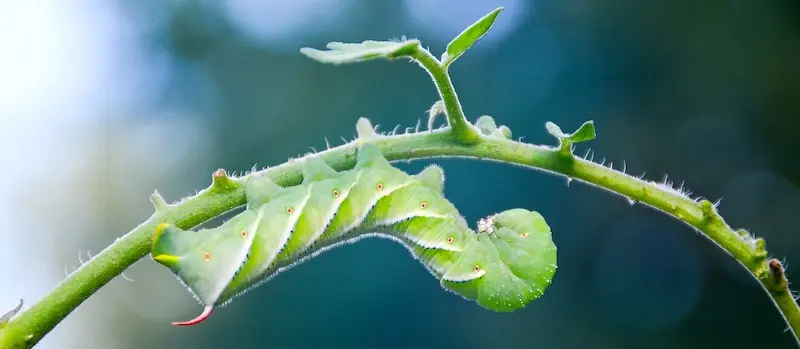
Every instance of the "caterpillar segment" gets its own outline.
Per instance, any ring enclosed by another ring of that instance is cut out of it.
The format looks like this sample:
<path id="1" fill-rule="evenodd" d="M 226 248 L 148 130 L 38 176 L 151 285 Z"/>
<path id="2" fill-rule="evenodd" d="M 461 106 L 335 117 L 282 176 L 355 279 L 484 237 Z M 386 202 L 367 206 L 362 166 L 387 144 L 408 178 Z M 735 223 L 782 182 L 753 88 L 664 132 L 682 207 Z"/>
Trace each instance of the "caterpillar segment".
<path id="1" fill-rule="evenodd" d="M 337 172 L 319 158 L 310 158 L 302 164 L 303 183 L 292 187 L 280 187 L 265 176 L 251 176 L 245 184 L 247 209 L 216 228 L 190 231 L 163 224 L 158 227 L 153 239 L 152 258 L 172 271 L 205 307 L 202 314 L 193 320 L 172 323 L 179 326 L 195 325 L 207 319 L 215 309 L 289 268 L 324 251 L 366 236 L 385 236 L 401 242 L 439 281 L 444 288 L 493 311 L 515 311 L 542 295 L 551 282 L 556 270 L 557 255 L 550 228 L 542 216 L 534 211 L 511 209 L 481 220 L 477 232 L 471 229 L 455 207 L 443 195 L 444 175 L 439 166 L 430 166 L 418 174 L 411 176 L 390 165 L 374 144 L 362 144 L 357 155 L 357 164 L 352 170 Z"/>

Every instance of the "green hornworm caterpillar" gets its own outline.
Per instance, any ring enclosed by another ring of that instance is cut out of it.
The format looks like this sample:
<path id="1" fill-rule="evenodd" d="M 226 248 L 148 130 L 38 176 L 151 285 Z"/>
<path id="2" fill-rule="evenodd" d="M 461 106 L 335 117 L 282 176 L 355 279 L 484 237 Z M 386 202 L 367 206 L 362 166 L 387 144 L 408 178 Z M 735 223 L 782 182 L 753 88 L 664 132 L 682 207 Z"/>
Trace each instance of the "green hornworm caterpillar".
<path id="1" fill-rule="evenodd" d="M 515 311 L 542 295 L 556 272 L 556 250 L 549 227 L 540 213 L 519 209 L 512 209 L 480 220 L 477 232 L 471 230 L 457 210 L 442 194 L 444 177 L 440 167 L 430 166 L 416 175 L 409 175 L 390 165 L 374 144 L 363 144 L 357 153 L 357 164 L 353 170 L 337 172 L 318 158 L 308 158 L 302 166 L 303 184 L 292 187 L 280 187 L 266 177 L 250 177 L 246 183 L 247 209 L 216 228 L 187 231 L 162 223 L 156 231 L 152 247 L 153 259 L 171 269 L 205 307 L 203 313 L 192 321 L 172 323 L 179 326 L 194 325 L 206 319 L 216 307 L 257 286 L 279 273 L 330 248 L 368 236 L 386 237 L 401 243 L 439 279 L 443 287 L 494 311 Z"/>

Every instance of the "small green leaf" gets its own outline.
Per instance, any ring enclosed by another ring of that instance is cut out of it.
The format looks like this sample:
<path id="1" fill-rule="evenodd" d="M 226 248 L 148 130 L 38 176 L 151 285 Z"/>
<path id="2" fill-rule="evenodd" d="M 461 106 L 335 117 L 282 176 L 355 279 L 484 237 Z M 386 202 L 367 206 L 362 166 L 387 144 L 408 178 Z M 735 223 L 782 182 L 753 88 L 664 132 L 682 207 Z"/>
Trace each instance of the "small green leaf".
<path id="1" fill-rule="evenodd" d="M 507 139 L 511 139 L 512 137 L 512 132 L 509 127 L 508 127 L 504 125 L 500 125 L 502 126 L 498 127 L 498 131 Z"/>
<path id="2" fill-rule="evenodd" d="M 546 127 L 549 133 L 563 142 L 565 141 L 569 143 L 576 143 L 588 141 L 594 139 L 596 135 L 593 121 L 590 120 L 583 123 L 578 130 L 571 134 L 567 134 L 563 133 L 560 127 L 551 122 L 546 122 Z"/>
<path id="3" fill-rule="evenodd" d="M 483 115 L 476 120 L 475 125 L 482 135 L 496 138 L 505 139 L 511 139 L 512 134 L 510 129 L 504 125 L 498 126 L 492 116 L 487 115 Z"/>
<path id="4" fill-rule="evenodd" d="M 449 43 L 441 59 L 443 66 L 448 66 L 480 39 L 485 35 L 492 26 L 497 16 L 503 9 L 503 7 L 499 7 L 478 20 L 462 32 Z"/>
<path id="5" fill-rule="evenodd" d="M 497 129 L 496 123 L 492 117 L 488 115 L 483 115 L 477 119 L 475 125 L 483 135 L 492 135 Z"/>
<path id="6" fill-rule="evenodd" d="M 354 63 L 379 58 L 395 59 L 400 57 L 411 56 L 421 47 L 419 40 L 409 40 L 400 42 L 390 41 L 375 41 L 369 40 L 361 43 L 350 43 L 332 42 L 327 45 L 328 50 L 321 50 L 305 47 L 301 48 L 300 52 L 313 59 L 323 63 L 340 64 Z"/>

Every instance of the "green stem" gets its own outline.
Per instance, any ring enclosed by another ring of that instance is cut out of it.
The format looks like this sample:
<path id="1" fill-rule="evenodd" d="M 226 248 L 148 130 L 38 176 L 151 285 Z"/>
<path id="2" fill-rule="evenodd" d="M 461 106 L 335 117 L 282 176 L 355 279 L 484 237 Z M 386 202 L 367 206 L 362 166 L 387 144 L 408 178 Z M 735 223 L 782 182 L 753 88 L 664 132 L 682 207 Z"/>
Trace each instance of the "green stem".
<path id="1" fill-rule="evenodd" d="M 453 133 L 458 140 L 466 144 L 473 144 L 477 142 L 479 138 L 479 132 L 466 118 L 448 72 L 447 68 L 427 50 L 423 49 L 418 49 L 411 55 L 429 74 L 436 86 L 441 99 L 444 103 L 448 121 Z"/>
<path id="2" fill-rule="evenodd" d="M 466 157 L 521 165 L 572 178 L 610 191 L 658 209 L 683 221 L 709 238 L 742 264 L 759 280 L 774 302 L 795 335 L 800 331 L 800 309 L 789 292 L 783 268 L 775 259 L 767 261 L 762 239 L 749 240 L 734 232 L 719 216 L 712 205 L 706 201 L 696 202 L 675 191 L 561 152 L 556 148 L 532 145 L 499 138 L 478 135 L 473 145 L 464 144 L 447 130 L 391 136 L 372 136 L 369 140 L 377 144 L 390 161 L 443 157 Z M 148 254 L 155 226 L 162 222 L 170 222 L 183 229 L 188 229 L 238 206 L 245 204 L 245 195 L 241 184 L 247 177 L 221 181 L 217 172 L 213 185 L 194 196 L 174 205 L 157 204 L 158 210 L 149 219 L 110 246 L 73 273 L 37 304 L 15 318 L 0 330 L 0 348 L 30 348 L 87 298 L 133 263 Z M 358 140 L 317 154 L 337 170 L 349 169 L 355 165 L 357 145 L 365 140 Z M 284 186 L 298 185 L 302 179 L 299 167 L 301 161 L 292 161 L 265 170 L 272 179 Z"/>

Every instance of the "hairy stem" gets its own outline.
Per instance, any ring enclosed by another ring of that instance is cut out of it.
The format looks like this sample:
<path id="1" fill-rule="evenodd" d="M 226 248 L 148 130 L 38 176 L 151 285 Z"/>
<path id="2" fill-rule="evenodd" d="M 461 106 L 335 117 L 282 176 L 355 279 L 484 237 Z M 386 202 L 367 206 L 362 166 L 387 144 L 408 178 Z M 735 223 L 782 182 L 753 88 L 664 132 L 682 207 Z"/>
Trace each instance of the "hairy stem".
<path id="1" fill-rule="evenodd" d="M 449 124 L 456 139 L 466 144 L 475 144 L 478 140 L 479 132 L 466 118 L 446 67 L 428 51 L 423 49 L 417 49 L 412 56 L 429 74 L 437 88 L 441 99 L 445 105 L 445 109 Z"/>
<path id="2" fill-rule="evenodd" d="M 675 190 L 625 174 L 562 152 L 557 148 L 526 144 L 505 139 L 478 135 L 474 144 L 463 144 L 448 129 L 431 132 L 421 132 L 403 135 L 387 136 L 373 135 L 367 140 L 362 139 L 310 156 L 319 156 L 337 170 L 351 169 L 355 164 L 357 147 L 360 142 L 369 141 L 377 144 L 390 161 L 442 157 L 462 157 L 497 161 L 530 167 L 585 182 L 658 209 L 681 220 L 706 236 L 735 258 L 760 281 L 795 334 L 800 330 L 800 310 L 789 291 L 783 268 L 777 260 L 766 260 L 763 239 L 749 240 L 731 229 L 716 212 L 715 208 L 707 201 L 695 202 Z M 218 170 L 211 186 L 194 196 L 174 205 L 156 204 L 156 214 L 111 245 L 68 277 L 42 300 L 0 329 L 0 348 L 30 348 L 87 298 L 129 266 L 149 253 L 152 235 L 158 223 L 168 222 L 187 230 L 246 202 L 242 184 L 246 177 L 228 179 Z M 300 168 L 301 158 L 264 170 L 277 183 L 284 186 L 293 186 L 302 182 Z"/>

